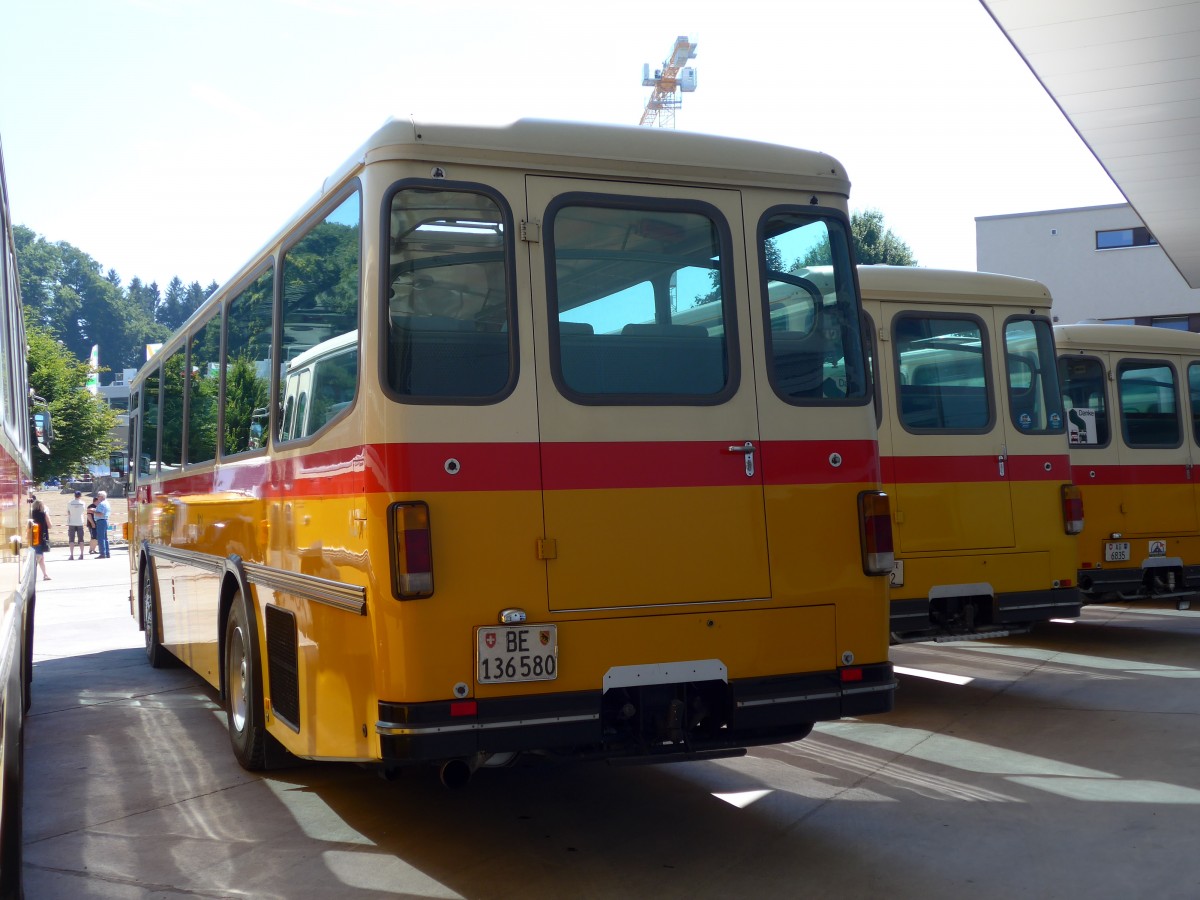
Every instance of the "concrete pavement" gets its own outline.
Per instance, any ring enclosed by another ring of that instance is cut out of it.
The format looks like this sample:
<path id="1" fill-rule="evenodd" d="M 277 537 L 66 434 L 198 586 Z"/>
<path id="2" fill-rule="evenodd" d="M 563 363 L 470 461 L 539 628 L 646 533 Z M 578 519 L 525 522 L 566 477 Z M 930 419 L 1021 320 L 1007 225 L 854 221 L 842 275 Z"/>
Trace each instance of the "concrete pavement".
<path id="1" fill-rule="evenodd" d="M 254 776 L 235 764 L 214 692 L 184 669 L 153 670 L 145 663 L 142 638 L 128 613 L 125 557 L 68 563 L 57 548 L 48 561 L 54 581 L 38 583 L 34 700 L 26 732 L 26 875 L 28 900 L 234 898 L 262 900 L 370 900 L 387 897 L 456 898 L 760 898 L 1054 898 L 1190 900 L 1200 895 L 1194 840 L 1200 808 L 1200 647 L 1200 613 L 1150 603 L 1089 607 L 1078 622 L 1052 624 L 1028 636 L 986 642 L 893 648 L 902 683 L 894 714 L 821 726 L 805 741 L 756 749 L 743 759 L 649 767 L 552 765 L 533 759 L 510 769 L 479 772 L 464 790 L 449 793 L 424 769 L 389 783 L 352 764 L 319 764 Z"/>

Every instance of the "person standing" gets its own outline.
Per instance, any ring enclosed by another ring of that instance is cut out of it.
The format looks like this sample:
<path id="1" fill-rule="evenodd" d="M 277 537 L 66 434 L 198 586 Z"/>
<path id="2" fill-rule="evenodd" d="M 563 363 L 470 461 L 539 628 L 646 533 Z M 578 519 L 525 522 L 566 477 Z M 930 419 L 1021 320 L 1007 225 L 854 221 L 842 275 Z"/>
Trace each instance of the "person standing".
<path id="1" fill-rule="evenodd" d="M 96 507 L 94 513 L 95 526 L 98 543 L 98 559 L 109 559 L 108 521 L 111 509 L 107 499 L 106 491 L 101 490 L 96 493 Z"/>
<path id="2" fill-rule="evenodd" d="M 34 546 L 37 564 L 43 574 L 43 580 L 52 580 L 46 569 L 45 554 L 50 548 L 49 538 L 50 528 L 50 519 L 43 502 L 36 499 L 32 505 L 31 519 L 36 529 Z"/>
<path id="3" fill-rule="evenodd" d="M 70 553 L 69 559 L 73 560 L 75 556 L 75 547 L 78 542 L 79 549 L 79 558 L 84 559 L 84 540 L 83 535 L 87 509 L 81 498 L 83 493 L 77 490 L 74 494 L 74 498 L 67 503 L 68 530 L 68 538 Z"/>
<path id="4" fill-rule="evenodd" d="M 95 510 L 98 503 L 94 495 L 91 502 L 86 509 L 86 523 L 89 534 L 89 555 L 93 555 L 97 553 L 98 542 L 95 524 Z"/>

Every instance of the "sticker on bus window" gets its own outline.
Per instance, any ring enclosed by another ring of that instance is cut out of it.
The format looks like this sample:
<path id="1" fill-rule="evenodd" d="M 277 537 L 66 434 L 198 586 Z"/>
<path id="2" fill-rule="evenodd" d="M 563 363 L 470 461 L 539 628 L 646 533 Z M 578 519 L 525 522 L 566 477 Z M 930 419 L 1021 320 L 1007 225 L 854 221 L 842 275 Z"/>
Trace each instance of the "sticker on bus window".
<path id="1" fill-rule="evenodd" d="M 1018 418 L 1019 426 L 1023 429 L 1027 429 L 1031 428 L 1033 423 L 1032 416 L 1027 412 L 1022 412 Z"/>
<path id="2" fill-rule="evenodd" d="M 1080 408 L 1072 407 L 1067 410 L 1069 443 L 1080 445 L 1094 445 L 1099 443 L 1096 424 L 1096 410 L 1089 408 Z"/>

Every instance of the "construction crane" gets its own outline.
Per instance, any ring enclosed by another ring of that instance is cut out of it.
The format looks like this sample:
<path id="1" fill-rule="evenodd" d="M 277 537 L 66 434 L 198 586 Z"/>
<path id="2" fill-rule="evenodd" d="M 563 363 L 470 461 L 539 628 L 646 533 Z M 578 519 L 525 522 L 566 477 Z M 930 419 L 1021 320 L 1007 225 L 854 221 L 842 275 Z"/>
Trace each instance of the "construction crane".
<path id="1" fill-rule="evenodd" d="M 695 67 L 684 67 L 687 61 L 696 57 L 698 44 L 690 41 L 687 35 L 676 37 L 672 51 L 660 68 L 651 73 L 649 64 L 644 64 L 642 85 L 654 89 L 646 104 L 639 124 L 675 128 L 675 111 L 682 106 L 682 92 L 692 92 L 696 90 L 697 79 Z"/>

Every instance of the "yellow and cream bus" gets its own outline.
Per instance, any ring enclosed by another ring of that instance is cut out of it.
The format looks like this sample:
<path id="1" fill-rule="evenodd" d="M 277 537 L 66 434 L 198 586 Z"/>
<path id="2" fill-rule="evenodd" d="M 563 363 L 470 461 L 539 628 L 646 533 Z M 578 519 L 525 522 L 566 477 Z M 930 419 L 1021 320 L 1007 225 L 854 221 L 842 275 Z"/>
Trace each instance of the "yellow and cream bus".
<path id="1" fill-rule="evenodd" d="M 280 750 L 308 759 L 441 764 L 448 784 L 528 750 L 572 757 L 701 758 L 804 737 L 816 721 L 890 710 L 895 685 L 888 653 L 886 577 L 892 565 L 887 497 L 879 491 L 878 447 L 846 212 L 848 180 L 831 157 L 776 145 L 656 130 L 524 120 L 501 128 L 389 122 L 325 182 L 318 195 L 192 317 L 135 379 L 131 407 L 134 471 L 131 599 L 153 665 L 179 658 L 222 693 L 237 760 L 254 770 Z M 802 258 L 832 268 L 824 290 L 788 274 Z M 840 360 L 845 375 L 834 393 L 811 381 L 827 358 Z M 771 315 L 766 299 L 788 282 L 788 316 Z M 697 310 L 717 323 L 712 329 L 689 323 Z"/>
<path id="2" fill-rule="evenodd" d="M 1072 485 L 1063 409 L 1057 379 L 1048 290 L 1038 282 L 1003 275 L 906 267 L 860 266 L 858 270 L 864 308 L 873 333 L 876 378 L 881 397 L 880 445 L 884 486 L 891 500 L 895 540 L 895 564 L 890 581 L 891 629 L 896 642 L 984 638 L 1024 631 L 1040 621 L 1079 614 L 1081 600 L 1075 581 L 1077 532 L 1083 527 L 1078 491 Z"/>
<path id="3" fill-rule="evenodd" d="M 31 434 L 24 325 L 12 221 L 2 155 L 0 151 L 0 580 L 0 750 L 0 898 L 22 897 L 22 780 L 24 716 L 30 706 L 36 576 L 33 542 L 27 540 L 27 487 L 32 483 L 31 448 L 37 435 Z"/>
<path id="4" fill-rule="evenodd" d="M 1079 583 L 1088 601 L 1114 595 L 1125 599 L 1172 598 L 1184 609 L 1200 589 L 1200 427 L 1200 335 L 1163 328 L 1099 324 L 1056 325 L 1055 331 L 1075 482 L 1082 488 L 1088 517 L 1080 541 Z"/>

